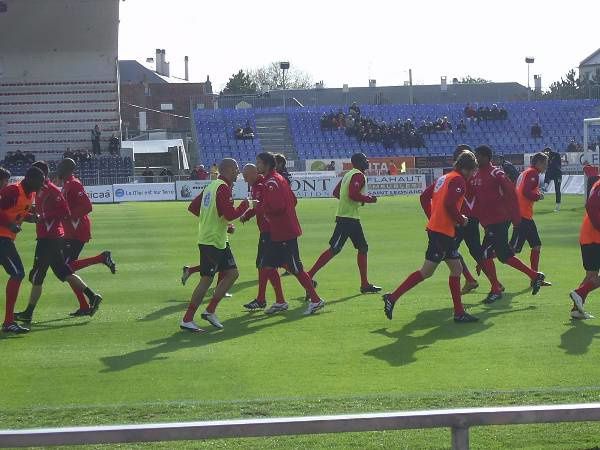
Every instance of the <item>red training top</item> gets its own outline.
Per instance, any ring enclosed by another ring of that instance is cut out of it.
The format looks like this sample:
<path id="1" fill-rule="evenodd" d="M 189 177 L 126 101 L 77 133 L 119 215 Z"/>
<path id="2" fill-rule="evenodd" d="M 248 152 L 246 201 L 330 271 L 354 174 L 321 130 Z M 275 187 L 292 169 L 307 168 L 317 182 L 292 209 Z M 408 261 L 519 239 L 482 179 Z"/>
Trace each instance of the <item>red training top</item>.
<path id="1" fill-rule="evenodd" d="M 583 171 L 586 177 L 599 176 L 600 172 L 597 166 L 593 166 L 589 164 L 587 164 L 583 166 Z"/>
<path id="2" fill-rule="evenodd" d="M 70 215 L 68 205 L 59 188 L 50 181 L 46 181 L 36 196 L 35 204 L 36 208 L 36 213 L 40 216 L 36 226 L 36 234 L 38 239 L 55 239 L 62 238 L 65 234 L 62 221 Z"/>
<path id="3" fill-rule="evenodd" d="M 88 215 L 92 210 L 92 204 L 87 194 L 81 181 L 73 176 L 71 176 L 64 181 L 62 194 L 66 201 L 70 212 L 63 221 L 65 239 L 87 242 L 91 239 L 91 222 Z"/>
<path id="4" fill-rule="evenodd" d="M 245 220 L 249 220 L 256 215 L 257 225 L 261 233 L 270 232 L 270 225 L 268 221 L 265 216 L 264 212 L 260 211 L 256 208 L 250 208 L 243 214 L 242 218 Z M 259 204 L 264 201 L 264 177 L 259 174 L 255 182 L 251 187 L 250 195 L 252 199 L 259 201 Z"/>
<path id="5" fill-rule="evenodd" d="M 270 224 L 272 241 L 279 242 L 295 239 L 301 235 L 302 231 L 297 217 L 295 208 L 297 200 L 290 186 L 284 177 L 275 171 L 272 171 L 265 175 L 263 198 L 263 202 L 259 203 L 257 213 L 264 213 L 266 218 Z"/>
<path id="6" fill-rule="evenodd" d="M 588 198 L 586 202 L 586 210 L 580 232 L 580 244 L 600 244 L 600 180 L 595 182 L 591 190 Z"/>
<path id="7" fill-rule="evenodd" d="M 475 195 L 474 216 L 479 219 L 480 223 L 485 227 L 489 225 L 511 221 L 513 225 L 517 225 L 521 222 L 521 217 L 514 185 L 506 176 L 501 168 L 489 164 L 486 166 L 480 166 L 478 170 L 471 180 Z"/>
<path id="8" fill-rule="evenodd" d="M 521 217 L 530 220 L 533 218 L 533 204 L 541 199 L 542 197 L 539 187 L 539 171 L 534 167 L 530 167 L 522 172 L 516 182 L 516 190 L 520 211 Z"/>

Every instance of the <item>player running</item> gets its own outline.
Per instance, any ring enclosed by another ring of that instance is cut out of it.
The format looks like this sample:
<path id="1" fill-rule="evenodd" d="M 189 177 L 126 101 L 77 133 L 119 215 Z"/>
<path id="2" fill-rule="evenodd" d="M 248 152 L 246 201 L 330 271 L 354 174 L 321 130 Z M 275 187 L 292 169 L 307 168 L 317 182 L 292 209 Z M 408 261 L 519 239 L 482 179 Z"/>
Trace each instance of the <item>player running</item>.
<path id="1" fill-rule="evenodd" d="M 349 237 L 357 251 L 357 262 L 361 281 L 360 290 L 361 294 L 380 292 L 382 288 L 374 285 L 368 281 L 367 268 L 367 258 L 368 246 L 360 220 L 359 208 L 366 203 L 376 203 L 377 197 L 365 194 L 367 187 L 364 172 L 369 168 L 369 161 L 364 153 L 356 153 L 351 158 L 353 169 L 347 172 L 335 188 L 333 192 L 334 197 L 339 199 L 335 221 L 336 225 L 329 243 L 330 247 L 322 253 L 311 269 L 307 273 L 312 280 L 316 273 L 323 267 L 336 255 L 341 251 Z"/>
<path id="2" fill-rule="evenodd" d="M 266 218 L 262 209 L 256 208 L 249 208 L 239 220 L 243 223 L 248 222 L 251 218 L 256 217 L 257 224 L 259 231 L 259 238 L 256 262 L 256 267 L 258 270 L 258 293 L 256 298 L 243 306 L 249 311 L 263 310 L 266 306 L 266 288 L 269 280 L 274 288 L 277 303 L 285 303 L 280 278 L 278 271 L 274 269 L 266 269 L 264 266 L 266 248 L 270 241 L 270 225 Z M 243 170 L 244 180 L 250 185 L 250 198 L 260 203 L 263 199 L 264 185 L 264 177 L 258 173 L 257 167 L 253 164 L 247 164 Z M 275 312 L 270 309 L 266 313 Z"/>
<path id="3" fill-rule="evenodd" d="M 492 303 L 502 298 L 502 287 L 498 281 L 494 270 L 491 269 L 493 254 L 503 263 L 515 268 L 529 277 L 531 281 L 532 295 L 536 295 L 544 284 L 545 275 L 528 267 L 516 257 L 508 241 L 508 229 L 511 222 L 516 229 L 520 226 L 521 216 L 514 185 L 505 175 L 502 169 L 491 164 L 493 153 L 489 146 L 483 145 L 475 149 L 479 167 L 472 181 L 475 192 L 475 206 L 476 214 L 485 230 L 483 246 L 485 254 L 485 258 L 481 264 L 492 280 L 492 290 L 485 299 L 484 303 Z"/>
<path id="4" fill-rule="evenodd" d="M 466 188 L 465 197 L 461 209 L 461 214 L 465 215 L 469 220 L 465 226 L 457 226 L 456 231 L 455 244 L 462 267 L 462 273 L 465 278 L 465 283 L 460 294 L 466 294 L 479 287 L 479 284 L 470 272 L 466 263 L 459 250 L 461 243 L 464 241 L 472 257 L 477 263 L 479 268 L 484 258 L 484 254 L 481 242 L 479 227 L 479 221 L 476 217 L 474 211 L 474 191 L 471 183 L 473 176 L 470 180 L 466 180 Z M 436 183 L 433 183 L 423 191 L 420 197 L 421 205 L 427 216 L 429 217 L 429 213 L 431 201 L 434 189 Z M 465 144 L 461 144 L 454 150 L 453 159 L 455 162 L 462 152 L 467 151 L 471 151 L 471 147 Z M 492 285 L 492 279 L 488 274 L 488 268 L 482 270 Z M 495 275 L 495 268 L 492 261 L 491 269 Z"/>
<path id="5" fill-rule="evenodd" d="M 533 218 L 534 203 L 545 198 L 539 187 L 540 181 L 540 174 L 546 170 L 548 163 L 548 158 L 546 154 L 542 153 L 536 153 L 531 160 L 531 166 L 520 174 L 516 183 L 516 190 L 521 218 L 521 222 L 519 226 L 513 229 L 510 245 L 517 254 L 520 253 L 525 242 L 528 242 L 531 250 L 530 255 L 530 266 L 533 271 L 538 271 L 542 243 L 540 239 L 536 224 Z M 542 285 L 550 285 L 550 283 L 544 281 Z"/>
<path id="6" fill-rule="evenodd" d="M 466 180 L 470 178 L 478 166 L 473 152 L 465 151 L 459 155 L 454 165 L 454 170 L 438 179 L 434 188 L 430 208 L 430 216 L 426 228 L 429 241 L 423 265 L 421 269 L 409 275 L 406 279 L 394 292 L 383 295 L 384 311 L 387 318 L 391 320 L 395 304 L 402 295 L 427 278 L 431 277 L 441 262 L 445 261 L 450 270 L 449 285 L 454 307 L 454 321 L 458 323 L 474 322 L 479 320 L 465 311 L 461 298 L 460 278 L 462 271 L 462 267 L 455 244 L 456 227 L 466 225 L 469 219 L 460 212 L 466 189 Z"/>
<path id="7" fill-rule="evenodd" d="M 297 200 L 285 178 L 276 171 L 276 162 L 273 154 L 264 152 L 257 155 L 257 168 L 259 173 L 265 177 L 264 185 L 263 201 L 257 204 L 258 213 L 264 214 L 270 225 L 271 235 L 271 240 L 266 247 L 263 270 L 274 270 L 285 265 L 290 272 L 296 277 L 309 296 L 310 302 L 305 315 L 313 314 L 324 307 L 325 303 L 317 294 L 313 285 L 312 281 L 304 270 L 299 254 L 298 239 L 302 232 L 295 210 Z M 289 305 L 281 297 L 269 308 L 268 312 L 273 313 L 287 310 Z"/>
<path id="8" fill-rule="evenodd" d="M 14 243 L 17 235 L 21 230 L 21 226 L 24 221 L 33 222 L 34 220 L 31 211 L 35 193 L 40 190 L 44 182 L 44 174 L 37 168 L 31 167 L 26 173 L 24 178 L 21 182 L 4 187 L 0 192 L 0 260 L 9 277 L 6 287 L 6 294 L 5 315 L 2 328 L 2 332 L 19 334 L 29 332 L 28 328 L 22 327 L 15 322 L 14 309 L 18 296 L 20 285 L 25 275 L 25 271 L 20 257 Z"/>
<path id="9" fill-rule="evenodd" d="M 199 221 L 198 244 L 200 255 L 200 280 L 192 295 L 188 308 L 180 324 L 181 329 L 194 332 L 203 332 L 193 320 L 197 310 L 213 281 L 215 274 L 219 272 L 223 272 L 223 278 L 218 282 L 210 302 L 200 317 L 221 330 L 223 327 L 215 313 L 217 306 L 239 275 L 234 257 L 229 246 L 227 230 L 230 222 L 240 217 L 247 209 L 249 205 L 248 200 L 244 200 L 235 209 L 232 194 L 232 187 L 239 173 L 239 168 L 236 160 L 229 158 L 224 158 L 220 164 L 219 169 L 220 176 L 205 187 L 199 197 L 197 202 L 200 206 L 198 213 Z"/>
<path id="10" fill-rule="evenodd" d="M 27 308 L 23 311 L 15 314 L 16 319 L 23 322 L 30 323 L 36 306 L 42 293 L 42 287 L 48 268 L 52 268 L 55 275 L 61 282 L 68 282 L 78 298 L 86 296 L 89 300 L 89 305 L 84 301 L 87 308 L 86 313 L 81 315 L 94 316 L 102 300 L 101 296 L 97 294 L 84 283 L 79 276 L 75 275 L 71 267 L 67 264 L 64 253 L 64 231 L 62 219 L 69 216 L 68 205 L 59 188 L 48 179 L 48 165 L 42 161 L 36 161 L 32 166 L 41 170 L 45 177 L 45 181 L 35 198 L 36 231 L 37 239 L 33 266 L 29 274 L 29 280 L 32 286 Z"/>
<path id="11" fill-rule="evenodd" d="M 588 294 L 600 286 L 600 279 L 599 275 L 600 267 L 600 179 L 594 183 L 591 189 L 586 204 L 586 209 L 582 224 L 580 231 L 580 243 L 583 266 L 586 272 L 585 277 L 577 289 L 570 292 L 570 297 L 573 303 L 573 307 L 570 314 L 573 319 L 590 319 L 594 317 L 585 311 L 584 306 Z"/>

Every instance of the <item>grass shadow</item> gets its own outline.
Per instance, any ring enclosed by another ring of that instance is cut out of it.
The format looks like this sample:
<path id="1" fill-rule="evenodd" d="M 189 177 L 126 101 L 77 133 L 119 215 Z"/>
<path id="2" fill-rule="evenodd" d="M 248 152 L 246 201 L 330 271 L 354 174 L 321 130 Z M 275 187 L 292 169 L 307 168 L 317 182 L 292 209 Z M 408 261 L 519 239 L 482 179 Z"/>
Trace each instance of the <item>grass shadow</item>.
<path id="1" fill-rule="evenodd" d="M 417 361 L 416 354 L 420 351 L 427 349 L 438 341 L 461 338 L 485 331 L 494 325 L 485 320 L 513 312 L 536 309 L 535 305 L 526 308 L 507 310 L 509 311 L 485 310 L 478 314 L 479 322 L 460 324 L 453 323 L 451 308 L 421 311 L 414 320 L 408 323 L 401 329 L 395 332 L 390 332 L 385 328 L 373 330 L 372 333 L 379 334 L 393 340 L 389 344 L 369 350 L 363 354 L 388 362 L 392 366 L 403 366 Z M 422 330 L 429 330 L 422 335 L 412 336 Z"/>
<path id="2" fill-rule="evenodd" d="M 564 349 L 566 354 L 573 355 L 581 355 L 587 353 L 594 338 L 600 338 L 600 326 L 596 325 L 589 325 L 584 321 L 572 319 L 568 324 L 569 328 L 561 336 L 561 341 L 559 348 Z"/>
<path id="3" fill-rule="evenodd" d="M 206 333 L 192 333 L 185 331 L 178 331 L 164 338 L 148 342 L 151 347 L 133 351 L 125 354 L 104 357 L 100 358 L 105 367 L 100 372 L 104 373 L 124 370 L 154 361 L 168 359 L 168 354 L 185 348 L 213 345 L 223 341 L 246 337 L 261 330 L 284 323 L 293 322 L 304 319 L 309 320 L 311 318 L 303 315 L 304 308 L 298 308 L 279 314 L 268 316 L 261 312 L 249 313 L 228 319 L 222 322 L 224 326 L 223 331 L 208 327 Z M 332 301 L 327 303 L 324 310 L 317 314 L 327 314 L 327 305 L 333 305 L 356 298 L 359 294 Z M 170 305 L 163 309 L 179 307 L 181 305 Z"/>

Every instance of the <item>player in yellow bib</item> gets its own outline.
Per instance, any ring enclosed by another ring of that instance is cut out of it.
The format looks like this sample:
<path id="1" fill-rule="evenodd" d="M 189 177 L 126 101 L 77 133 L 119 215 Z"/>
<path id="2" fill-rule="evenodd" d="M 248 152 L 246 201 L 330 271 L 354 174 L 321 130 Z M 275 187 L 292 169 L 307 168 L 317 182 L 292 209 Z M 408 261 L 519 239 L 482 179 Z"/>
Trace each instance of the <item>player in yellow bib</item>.
<path id="1" fill-rule="evenodd" d="M 189 209 L 199 217 L 198 240 L 200 255 L 200 281 L 193 293 L 186 313 L 180 324 L 180 328 L 188 331 L 197 332 L 203 332 L 193 320 L 196 311 L 211 285 L 215 274 L 221 273 L 222 277 L 215 289 L 211 300 L 201 317 L 217 328 L 223 328 L 215 313 L 218 304 L 239 276 L 235 260 L 229 246 L 228 237 L 228 229 L 230 221 L 237 219 L 248 209 L 249 204 L 247 200 L 242 201 L 236 209 L 232 197 L 232 186 L 239 173 L 239 168 L 237 163 L 234 159 L 226 158 L 221 163 L 219 167 L 220 176 L 205 187 L 201 194 L 193 201 Z"/>
<path id="2" fill-rule="evenodd" d="M 361 280 L 360 293 L 379 293 L 382 288 L 371 284 L 368 279 L 367 262 L 368 245 L 360 221 L 359 208 L 366 203 L 374 203 L 378 200 L 376 196 L 364 195 L 367 189 L 365 173 L 369 166 L 369 161 L 364 153 L 356 153 L 351 158 L 353 169 L 347 172 L 334 190 L 333 194 L 339 201 L 336 216 L 336 226 L 329 242 L 330 247 L 322 253 L 308 273 L 311 278 L 335 256 L 341 251 L 346 241 L 349 237 L 357 251 L 357 261 Z"/>

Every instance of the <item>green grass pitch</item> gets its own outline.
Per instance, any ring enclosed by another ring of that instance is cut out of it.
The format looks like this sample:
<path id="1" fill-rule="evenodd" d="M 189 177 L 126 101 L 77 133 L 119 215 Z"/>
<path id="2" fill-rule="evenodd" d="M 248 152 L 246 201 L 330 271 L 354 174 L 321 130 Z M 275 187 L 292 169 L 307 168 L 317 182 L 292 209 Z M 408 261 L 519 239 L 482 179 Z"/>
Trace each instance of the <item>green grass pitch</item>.
<path id="1" fill-rule="evenodd" d="M 528 280 L 511 268 L 497 267 L 507 291 L 504 300 L 488 307 L 480 303 L 489 288 L 484 278 L 478 291 L 464 297 L 464 303 L 481 321 L 475 324 L 453 324 L 446 266 L 401 299 L 390 322 L 384 317 L 380 295 L 360 295 L 355 251 L 349 242 L 338 256 L 318 274 L 319 292 L 328 305 L 316 316 L 304 317 L 304 294 L 294 278 L 282 279 L 291 310 L 272 317 L 243 311 L 242 304 L 256 297 L 255 251 L 258 233 L 255 223 L 237 224 L 231 243 L 241 274 L 231 299 L 224 299 L 217 312 L 225 328 L 198 335 L 181 332 L 177 327 L 198 277 L 194 275 L 184 288 L 179 281 L 181 266 L 197 263 L 196 219 L 187 212 L 185 203 L 97 205 L 93 214 L 94 240 L 85 248 L 83 257 L 110 248 L 118 264 L 117 276 L 101 266 L 81 270 L 80 275 L 105 297 L 101 309 L 92 320 L 65 317 L 78 306 L 72 293 L 49 273 L 30 335 L 0 339 L 1 381 L 0 428 L 84 425 L 361 412 L 432 408 L 600 401 L 600 319 L 574 323 L 570 320 L 568 292 L 583 278 L 577 237 L 583 213 L 583 198 L 568 195 L 559 214 L 552 213 L 552 197 L 538 204 L 536 218 L 543 242 L 541 268 L 554 285 L 531 297 Z M 370 280 L 390 291 L 422 263 L 426 244 L 425 221 L 416 196 L 384 199 L 362 209 L 362 220 L 369 243 Z M 444 448 L 450 445 L 449 430 L 410 431 L 156 444 L 152 448 Z M 593 448 L 600 445 L 600 424 L 573 424 L 474 428 L 471 439 L 473 448 Z M 304 265 L 310 267 L 325 248 L 334 227 L 335 199 L 306 199 L 299 202 L 299 215 L 305 233 L 299 242 Z M 34 241 L 30 225 L 16 241 L 27 269 L 31 266 Z M 24 281 L 16 310 L 24 308 L 30 285 Z M 588 310 L 600 317 L 600 303 L 593 292 Z M 520 256 L 529 263 L 528 248 Z"/>

